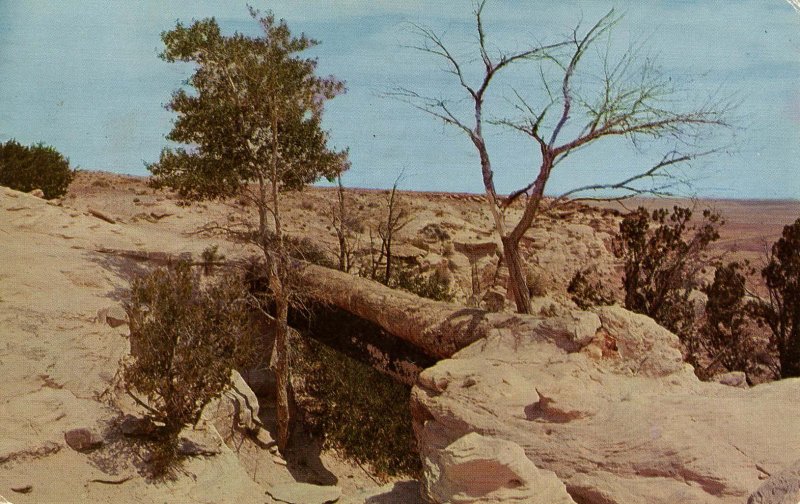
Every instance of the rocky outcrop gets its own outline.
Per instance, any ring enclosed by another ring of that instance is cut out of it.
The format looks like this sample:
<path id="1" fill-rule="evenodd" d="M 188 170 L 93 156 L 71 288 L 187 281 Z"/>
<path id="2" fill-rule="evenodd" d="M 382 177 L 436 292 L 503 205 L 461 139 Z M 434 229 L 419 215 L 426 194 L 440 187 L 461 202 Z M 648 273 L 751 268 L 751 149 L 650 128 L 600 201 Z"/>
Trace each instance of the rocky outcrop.
<path id="1" fill-rule="evenodd" d="M 769 479 L 758 488 L 748 499 L 747 504 L 797 504 L 800 500 L 800 459 Z"/>
<path id="2" fill-rule="evenodd" d="M 501 328 L 422 373 L 412 395 L 413 421 L 426 468 L 441 467 L 454 443 L 472 432 L 518 444 L 536 467 L 555 473 L 576 503 L 626 504 L 631 503 L 742 503 L 761 482 L 794 460 L 800 443 L 800 418 L 794 413 L 800 397 L 800 380 L 787 380 L 746 390 L 713 383 L 699 383 L 690 367 L 682 363 L 677 338 L 648 319 L 615 306 L 598 309 L 594 326 L 579 312 L 564 311 L 559 317 L 540 322 L 537 328 L 528 332 Z M 442 470 L 431 470 L 426 471 L 425 485 L 429 495 L 439 495 Z"/>
<path id="3" fill-rule="evenodd" d="M 574 504 L 561 481 L 551 471 L 541 471 L 527 458 L 523 449 L 515 443 L 501 439 L 487 437 L 473 432 L 458 439 L 439 452 L 436 460 L 428 459 L 425 470 L 430 482 L 430 495 L 434 503 L 515 503 L 538 504 Z"/>

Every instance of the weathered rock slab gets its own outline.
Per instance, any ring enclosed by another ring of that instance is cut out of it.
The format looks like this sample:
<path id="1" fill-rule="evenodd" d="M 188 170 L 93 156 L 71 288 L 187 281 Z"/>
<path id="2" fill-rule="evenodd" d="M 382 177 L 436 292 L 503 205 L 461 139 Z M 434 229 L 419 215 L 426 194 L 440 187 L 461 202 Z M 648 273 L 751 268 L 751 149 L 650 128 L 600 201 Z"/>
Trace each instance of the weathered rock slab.
<path id="1" fill-rule="evenodd" d="M 800 459 L 777 474 L 771 477 L 758 488 L 748 499 L 747 504 L 796 504 L 800 503 Z"/>
<path id="2" fill-rule="evenodd" d="M 589 320 L 563 314 L 541 322 L 529 332 L 518 332 L 519 327 L 502 328 L 422 372 L 411 396 L 415 431 L 426 468 L 446 465 L 448 446 L 472 432 L 518 444 L 537 468 L 555 473 L 575 501 L 607 504 L 648 503 L 741 504 L 768 477 L 795 461 L 800 443 L 800 418 L 795 411 L 800 399 L 800 380 L 786 380 L 745 389 L 698 381 L 690 367 L 682 362 L 677 338 L 651 320 L 616 307 L 597 309 L 596 335 L 588 341 L 577 335 L 589 332 Z M 433 493 L 439 477 L 432 471 L 426 474 L 426 488 Z"/>
<path id="3" fill-rule="evenodd" d="M 426 467 L 429 483 L 428 492 L 434 503 L 470 504 L 480 503 L 574 504 L 564 485 L 552 472 L 539 470 L 520 446 L 510 441 L 469 433 L 454 442 L 442 450 L 438 463 Z"/>

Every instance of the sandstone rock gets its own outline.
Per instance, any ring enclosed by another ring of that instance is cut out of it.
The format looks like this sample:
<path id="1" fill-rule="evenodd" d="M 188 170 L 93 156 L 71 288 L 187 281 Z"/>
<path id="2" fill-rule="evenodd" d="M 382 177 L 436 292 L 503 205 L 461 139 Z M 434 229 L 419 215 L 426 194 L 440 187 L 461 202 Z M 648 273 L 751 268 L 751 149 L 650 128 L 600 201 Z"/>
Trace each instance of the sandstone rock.
<path id="1" fill-rule="evenodd" d="M 597 354 L 582 351 L 577 333 L 589 334 L 592 323 L 562 314 L 536 325 L 499 327 L 487 336 L 423 372 L 413 390 L 411 410 L 425 468 L 446 467 L 447 447 L 472 432 L 518 444 L 538 469 L 555 472 L 575 501 L 610 504 L 647 503 L 741 504 L 765 478 L 794 461 L 800 441 L 800 419 L 795 410 L 800 398 L 800 380 L 788 380 L 742 389 L 699 381 L 690 367 L 681 361 L 677 338 L 647 318 L 614 306 L 597 309 L 596 337 L 583 348 L 596 345 Z M 444 468 L 437 475 L 434 470 L 426 471 L 426 487 L 432 489 L 445 472 Z"/>
<path id="2" fill-rule="evenodd" d="M 27 194 L 40 198 L 44 198 L 44 192 L 40 189 L 36 188 L 38 189 L 34 189 Z"/>
<path id="3" fill-rule="evenodd" d="M 748 499 L 747 504 L 798 504 L 800 501 L 800 460 L 798 460 L 763 483 Z"/>
<path id="4" fill-rule="evenodd" d="M 231 374 L 231 383 L 219 399 L 214 400 L 206 406 L 202 415 L 205 420 L 215 426 L 222 437 L 227 442 L 236 432 L 257 434 L 261 427 L 261 422 L 258 416 L 259 412 L 259 404 L 256 396 L 238 372 L 234 370 Z"/>
<path id="5" fill-rule="evenodd" d="M 435 503 L 469 504 L 476 503 L 511 503 L 515 502 L 533 504 L 574 504 L 565 487 L 552 472 L 539 470 L 527 457 L 521 447 L 513 442 L 491 438 L 475 433 L 469 433 L 446 447 L 441 453 L 438 462 L 426 467 L 428 492 Z"/>
<path id="6" fill-rule="evenodd" d="M 89 214 L 111 224 L 116 224 L 116 220 L 112 217 L 105 213 L 99 210 L 89 207 L 87 210 Z"/>
<path id="7" fill-rule="evenodd" d="M 178 452 L 183 455 L 188 456 L 208 456 L 219 455 L 222 451 L 222 442 L 218 437 L 212 436 L 205 432 L 187 429 L 182 434 L 178 444 Z"/>
<path id="8" fill-rule="evenodd" d="M 739 371 L 731 372 L 715 375 L 711 381 L 732 387 L 748 389 L 748 386 L 746 373 Z"/>
<path id="9" fill-rule="evenodd" d="M 127 314 L 123 307 L 118 305 L 113 306 L 100 309 L 97 313 L 97 318 L 98 322 L 108 324 L 111 328 L 116 328 L 122 325 L 128 324 L 128 319 Z"/>
<path id="10" fill-rule="evenodd" d="M 95 432 L 87 428 L 76 428 L 65 432 L 64 437 L 67 444 L 73 449 L 79 452 L 87 452 L 100 447 L 103 443 L 103 439 Z"/>
<path id="11" fill-rule="evenodd" d="M 272 498 L 278 501 L 290 504 L 323 504 L 334 503 L 341 497 L 342 493 L 341 488 L 334 486 L 322 486 L 305 483 L 288 483 L 273 486 L 266 491 Z"/>

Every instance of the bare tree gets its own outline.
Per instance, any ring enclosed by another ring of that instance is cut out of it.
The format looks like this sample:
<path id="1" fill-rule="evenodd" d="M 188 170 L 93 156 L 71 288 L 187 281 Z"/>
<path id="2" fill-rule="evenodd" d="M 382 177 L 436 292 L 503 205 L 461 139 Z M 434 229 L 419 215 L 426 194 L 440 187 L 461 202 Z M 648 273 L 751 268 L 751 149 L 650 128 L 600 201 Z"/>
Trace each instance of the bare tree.
<path id="1" fill-rule="evenodd" d="M 408 208 L 401 199 L 397 189 L 400 178 L 399 176 L 395 181 L 387 199 L 387 209 L 386 220 L 379 225 L 378 229 L 378 233 L 381 240 L 381 248 L 385 261 L 385 268 L 384 275 L 386 284 L 391 280 L 392 270 L 392 262 L 393 258 L 392 251 L 393 243 L 397 233 L 403 229 L 411 220 L 411 216 Z"/>
<path id="2" fill-rule="evenodd" d="M 407 205 L 402 199 L 398 189 L 399 182 L 402 177 L 402 173 L 395 181 L 386 200 L 385 215 L 378 224 L 375 230 L 370 229 L 369 234 L 370 241 L 369 252 L 370 256 L 366 265 L 368 277 L 388 285 L 392 279 L 393 257 L 393 247 L 396 234 L 409 224 L 412 218 Z M 375 242 L 379 240 L 379 245 Z"/>
<path id="3" fill-rule="evenodd" d="M 352 206 L 348 204 L 348 199 L 340 175 L 337 178 L 336 200 L 330 207 L 328 214 L 337 237 L 338 247 L 338 266 L 341 271 L 348 272 L 352 269 L 353 264 L 353 260 L 358 243 L 354 231 L 358 226 L 356 217 L 353 213 Z"/>
<path id="4" fill-rule="evenodd" d="M 717 150 L 697 148 L 698 140 L 710 127 L 727 126 L 723 104 L 709 103 L 684 111 L 679 110 L 678 92 L 647 58 L 639 65 L 636 51 L 630 49 L 614 61 L 610 50 L 600 51 L 600 79 L 579 92 L 574 84 L 591 48 L 607 37 L 620 18 L 612 10 L 587 30 L 578 25 L 566 39 L 549 45 L 539 45 L 517 52 L 496 51 L 488 42 L 483 17 L 486 0 L 475 4 L 474 14 L 477 32 L 477 59 L 459 58 L 431 28 L 414 25 L 423 42 L 416 49 L 442 60 L 463 95 L 460 99 L 439 98 L 400 88 L 393 96 L 408 103 L 466 134 L 478 153 L 484 188 L 509 272 L 509 290 L 520 313 L 530 312 L 530 296 L 519 246 L 521 239 L 540 213 L 564 201 L 612 191 L 621 197 L 644 192 L 663 194 L 676 182 L 669 169 Z M 659 161 L 615 182 L 602 182 L 572 189 L 543 206 L 546 186 L 556 166 L 577 150 L 610 137 L 625 137 L 637 147 L 645 139 L 668 139 L 674 141 Z M 485 124 L 506 126 L 526 135 L 534 142 L 540 158 L 535 178 L 502 201 L 497 195 L 490 153 L 485 140 Z M 535 80 L 540 83 L 538 106 L 530 98 L 514 89 L 511 99 L 515 112 L 510 116 L 487 120 L 484 108 L 489 88 L 509 67 L 535 62 Z M 528 196 L 521 218 L 512 222 L 508 207 L 522 195 Z M 469 78 L 477 72 L 469 65 L 478 64 L 480 77 L 474 82 Z M 459 104 L 465 97 L 470 106 L 468 111 L 460 110 Z M 585 96 L 581 91 L 591 87 L 591 96 Z M 649 187 L 640 184 L 646 180 L 652 181 Z"/>

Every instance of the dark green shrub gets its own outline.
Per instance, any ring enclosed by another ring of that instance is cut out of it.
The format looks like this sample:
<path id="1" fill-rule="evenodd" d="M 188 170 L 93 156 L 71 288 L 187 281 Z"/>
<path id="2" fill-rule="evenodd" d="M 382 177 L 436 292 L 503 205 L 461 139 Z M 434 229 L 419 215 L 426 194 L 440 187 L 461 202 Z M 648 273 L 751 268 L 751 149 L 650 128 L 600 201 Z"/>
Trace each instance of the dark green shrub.
<path id="1" fill-rule="evenodd" d="M 692 290 L 700 287 L 695 274 L 706 264 L 704 253 L 709 245 L 720 237 L 718 230 L 723 223 L 719 214 L 708 210 L 703 210 L 703 220 L 699 225 L 691 224 L 693 213 L 690 209 L 674 206 L 672 213 L 662 208 L 649 213 L 643 206 L 627 215 L 620 224 L 620 233 L 615 243 L 615 254 L 624 260 L 624 275 L 625 305 L 628 310 L 647 315 L 664 327 L 675 333 L 685 342 L 692 338 L 695 325 L 695 308 L 689 297 Z"/>
<path id="2" fill-rule="evenodd" d="M 35 189 L 42 189 L 45 198 L 50 199 L 64 195 L 75 174 L 70 168 L 68 159 L 53 148 L 42 143 L 31 146 L 23 146 L 14 140 L 10 140 L 0 146 L 0 185 L 6 186 L 19 191 L 29 192 Z"/>
<path id="3" fill-rule="evenodd" d="M 707 378 L 713 375 L 717 366 L 727 371 L 741 371 L 750 372 L 755 369 L 755 344 L 748 328 L 750 317 L 746 296 L 745 277 L 742 273 L 744 266 L 733 262 L 726 265 L 721 265 L 716 269 L 713 283 L 704 290 L 707 296 L 705 311 L 705 319 L 697 334 L 696 352 L 704 351 L 710 364 L 703 368 L 697 366 L 696 371 L 701 378 Z"/>
<path id="4" fill-rule="evenodd" d="M 389 287 L 406 290 L 421 297 L 442 301 L 452 301 L 453 297 L 451 290 L 451 283 L 448 277 L 438 269 L 429 274 L 425 274 L 414 267 L 402 265 L 397 265 L 394 270 L 392 277 L 388 283 Z"/>
<path id="5" fill-rule="evenodd" d="M 777 349 L 780 363 L 780 376 L 783 378 L 800 376 L 800 218 L 792 224 L 785 226 L 781 238 L 772 247 L 769 262 L 762 272 L 769 294 L 769 299 L 755 305 L 756 312 L 759 322 L 769 328 L 772 340 Z"/>
<path id="6" fill-rule="evenodd" d="M 177 460 L 178 435 L 182 429 L 197 422 L 205 405 L 220 394 L 229 383 L 232 369 L 248 364 L 252 338 L 249 328 L 249 307 L 239 278 L 228 276 L 206 286 L 201 285 L 199 278 L 185 261 L 173 268 L 162 268 L 133 281 L 129 299 L 125 304 L 130 326 L 131 358 L 124 363 L 122 373 L 127 389 L 140 405 L 145 407 L 150 418 L 164 426 L 158 434 L 158 445 L 153 451 L 151 467 L 157 476 L 163 476 Z"/>
<path id="7" fill-rule="evenodd" d="M 601 281 L 593 278 L 593 271 L 590 269 L 584 269 L 576 272 L 568 285 L 567 292 L 572 295 L 572 299 L 580 308 L 585 310 L 595 306 L 605 306 L 614 304 L 615 300 L 613 294 L 604 287 Z"/>
<path id="8" fill-rule="evenodd" d="M 293 364 L 297 376 L 303 376 L 303 385 L 296 389 L 298 404 L 303 412 L 306 425 L 316 434 L 324 438 L 324 447 L 337 450 L 344 456 L 362 464 L 369 464 L 380 477 L 395 475 L 420 475 L 421 467 L 409 411 L 410 387 L 398 383 L 367 365 L 341 354 L 314 340 L 308 339 L 299 348 Z"/>

